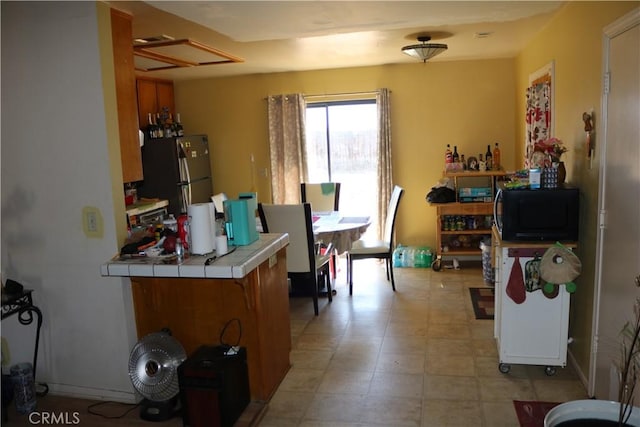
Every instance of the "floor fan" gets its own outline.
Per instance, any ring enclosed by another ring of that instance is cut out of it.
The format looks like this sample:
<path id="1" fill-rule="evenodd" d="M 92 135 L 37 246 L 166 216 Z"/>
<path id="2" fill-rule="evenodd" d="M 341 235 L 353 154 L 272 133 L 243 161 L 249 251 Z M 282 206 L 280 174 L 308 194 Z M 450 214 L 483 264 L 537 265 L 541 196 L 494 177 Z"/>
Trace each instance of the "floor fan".
<path id="1" fill-rule="evenodd" d="M 171 334 L 169 330 L 164 329 L 160 332 L 152 333 L 143 337 L 134 347 L 131 352 L 129 362 L 129 375 L 134 387 L 144 398 L 140 404 L 141 408 L 140 413 L 141 418 L 148 421 L 162 421 L 172 418 L 179 410 L 179 386 L 177 370 L 179 366 L 186 358 L 186 352 L 180 343 Z"/>

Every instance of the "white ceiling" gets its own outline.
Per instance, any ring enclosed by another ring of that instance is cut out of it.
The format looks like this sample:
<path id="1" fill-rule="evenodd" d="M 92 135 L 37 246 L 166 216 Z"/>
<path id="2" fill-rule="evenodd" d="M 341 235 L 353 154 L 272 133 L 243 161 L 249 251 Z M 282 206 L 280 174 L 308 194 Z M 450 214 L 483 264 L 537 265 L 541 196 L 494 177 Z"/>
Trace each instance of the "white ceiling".
<path id="1" fill-rule="evenodd" d="M 430 33 L 434 42 L 447 44 L 450 48 L 429 62 L 491 58 L 513 57 L 545 25 L 564 2 L 554 1 L 258 1 L 111 1 L 111 6 L 130 12 L 133 16 L 134 37 L 147 37 L 165 34 L 177 39 L 191 38 L 244 59 L 242 63 L 212 65 L 151 72 L 147 75 L 177 80 L 203 77 L 364 66 L 398 63 L 409 63 L 417 61 L 401 52 L 403 46 L 417 43 L 417 34 Z M 478 37 L 478 33 L 489 33 L 488 37 Z"/>

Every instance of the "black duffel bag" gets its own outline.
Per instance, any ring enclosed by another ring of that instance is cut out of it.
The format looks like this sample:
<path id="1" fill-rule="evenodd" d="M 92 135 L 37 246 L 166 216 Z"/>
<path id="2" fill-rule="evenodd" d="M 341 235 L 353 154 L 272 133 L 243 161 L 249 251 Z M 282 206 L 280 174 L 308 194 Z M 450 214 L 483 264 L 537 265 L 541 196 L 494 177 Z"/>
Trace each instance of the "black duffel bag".
<path id="1" fill-rule="evenodd" d="M 426 196 L 426 200 L 430 203 L 448 203 L 456 201 L 456 196 L 455 191 L 445 186 L 440 187 L 433 187 L 430 192 Z"/>

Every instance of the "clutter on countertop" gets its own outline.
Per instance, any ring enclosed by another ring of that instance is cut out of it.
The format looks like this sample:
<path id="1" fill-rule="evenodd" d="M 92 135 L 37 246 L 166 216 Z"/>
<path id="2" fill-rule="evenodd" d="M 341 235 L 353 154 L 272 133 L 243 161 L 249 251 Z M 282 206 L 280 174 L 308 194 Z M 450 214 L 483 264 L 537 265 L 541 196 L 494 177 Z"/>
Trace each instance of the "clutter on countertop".
<path id="1" fill-rule="evenodd" d="M 163 228 L 160 223 L 155 230 L 151 231 L 150 229 L 134 232 L 131 236 L 127 238 L 124 245 L 120 251 L 120 256 L 157 256 L 170 255 L 174 254 L 178 237 L 177 233 L 169 228 Z"/>

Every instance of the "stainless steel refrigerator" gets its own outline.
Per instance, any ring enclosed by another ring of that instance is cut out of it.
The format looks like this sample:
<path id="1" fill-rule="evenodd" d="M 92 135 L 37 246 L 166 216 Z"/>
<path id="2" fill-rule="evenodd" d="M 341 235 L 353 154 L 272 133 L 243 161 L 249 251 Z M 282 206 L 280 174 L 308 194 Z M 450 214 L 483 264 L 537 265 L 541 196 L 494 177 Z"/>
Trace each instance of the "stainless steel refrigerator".
<path id="1" fill-rule="evenodd" d="M 191 204 L 209 202 L 213 193 L 211 175 L 208 139 L 206 135 L 193 135 L 174 138 L 146 139 L 142 151 L 142 156 L 144 180 L 138 187 L 138 193 L 139 197 L 167 199 L 169 203 L 167 210 L 176 216 L 187 212 L 187 206 Z"/>

